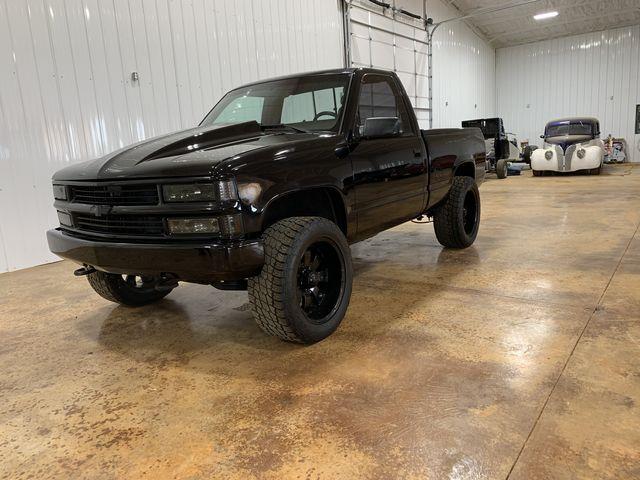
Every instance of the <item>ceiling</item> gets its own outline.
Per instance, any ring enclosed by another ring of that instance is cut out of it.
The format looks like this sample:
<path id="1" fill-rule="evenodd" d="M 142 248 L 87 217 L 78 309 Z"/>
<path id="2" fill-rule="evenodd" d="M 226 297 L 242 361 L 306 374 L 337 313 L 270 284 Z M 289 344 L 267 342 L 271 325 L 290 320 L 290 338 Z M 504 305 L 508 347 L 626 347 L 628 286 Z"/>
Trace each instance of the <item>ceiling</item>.
<path id="1" fill-rule="evenodd" d="M 533 42 L 548 39 L 632 25 L 640 24 L 640 0 L 469 0 L 443 0 L 448 4 L 458 10 L 462 16 L 471 15 L 466 21 L 470 26 L 497 48 Z M 539 21 L 532 19 L 533 15 L 553 10 L 559 11 L 559 15 L 555 18 Z"/>

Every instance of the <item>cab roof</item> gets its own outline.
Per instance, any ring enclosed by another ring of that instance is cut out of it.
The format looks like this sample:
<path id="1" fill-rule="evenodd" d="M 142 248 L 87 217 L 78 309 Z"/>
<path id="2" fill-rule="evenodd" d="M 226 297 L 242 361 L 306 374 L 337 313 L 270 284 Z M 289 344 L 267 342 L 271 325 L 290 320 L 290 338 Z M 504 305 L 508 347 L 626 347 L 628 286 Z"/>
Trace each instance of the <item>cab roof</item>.
<path id="1" fill-rule="evenodd" d="M 558 119 L 547 122 L 547 126 L 554 126 L 556 125 L 577 123 L 590 124 L 592 125 L 599 124 L 599 120 L 594 117 L 568 117 L 566 118 Z"/>
<path id="2" fill-rule="evenodd" d="M 387 74 L 394 74 L 393 71 L 373 68 L 357 67 L 351 67 L 349 68 L 344 68 L 330 69 L 306 72 L 302 72 L 278 77 L 267 78 L 241 85 L 233 89 L 233 90 L 267 82 L 312 76 L 330 74 L 346 74 L 351 75 L 357 72 Z"/>

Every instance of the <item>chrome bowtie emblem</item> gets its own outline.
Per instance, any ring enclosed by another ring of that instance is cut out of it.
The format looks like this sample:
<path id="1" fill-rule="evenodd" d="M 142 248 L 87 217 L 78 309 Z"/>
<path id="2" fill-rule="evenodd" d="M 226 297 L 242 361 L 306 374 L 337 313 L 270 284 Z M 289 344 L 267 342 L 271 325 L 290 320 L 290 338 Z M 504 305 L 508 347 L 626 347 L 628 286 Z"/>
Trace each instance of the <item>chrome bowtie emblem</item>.
<path id="1" fill-rule="evenodd" d="M 122 187 L 117 185 L 110 185 L 112 186 L 107 186 L 107 191 L 110 197 L 113 197 L 120 196 L 122 192 Z"/>
<path id="2" fill-rule="evenodd" d="M 90 210 L 91 214 L 97 217 L 100 217 L 109 213 L 111 209 L 111 206 L 107 205 L 91 205 Z"/>

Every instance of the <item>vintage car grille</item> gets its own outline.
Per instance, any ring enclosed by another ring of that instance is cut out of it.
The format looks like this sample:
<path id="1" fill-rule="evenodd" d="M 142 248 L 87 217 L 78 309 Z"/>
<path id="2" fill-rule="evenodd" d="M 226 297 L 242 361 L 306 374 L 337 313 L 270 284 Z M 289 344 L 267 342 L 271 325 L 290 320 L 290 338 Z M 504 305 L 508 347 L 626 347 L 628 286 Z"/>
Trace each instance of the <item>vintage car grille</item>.
<path id="1" fill-rule="evenodd" d="M 78 230 L 103 234 L 158 236 L 164 234 L 164 225 L 162 217 L 133 215 L 109 215 L 99 216 L 80 214 L 74 214 L 74 228 Z"/>
<path id="2" fill-rule="evenodd" d="M 568 171 L 571 170 L 571 165 L 573 157 L 576 151 L 578 146 L 577 144 L 573 144 L 566 147 L 564 157 L 564 170 Z"/>
<path id="3" fill-rule="evenodd" d="M 74 185 L 70 186 L 71 198 L 71 202 L 95 205 L 130 206 L 141 205 L 155 205 L 159 203 L 158 189 L 155 184 L 138 184 L 136 185 L 90 185 L 84 186 Z"/>

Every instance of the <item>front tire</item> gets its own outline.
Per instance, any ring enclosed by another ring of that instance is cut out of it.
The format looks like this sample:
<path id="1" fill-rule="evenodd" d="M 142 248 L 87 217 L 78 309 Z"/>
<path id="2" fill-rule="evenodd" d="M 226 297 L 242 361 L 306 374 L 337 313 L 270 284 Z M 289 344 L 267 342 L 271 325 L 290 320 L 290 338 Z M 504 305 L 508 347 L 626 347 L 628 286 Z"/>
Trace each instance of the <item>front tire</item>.
<path id="1" fill-rule="evenodd" d="M 266 229 L 263 235 L 265 262 L 260 275 L 248 279 L 248 294 L 254 317 L 260 328 L 267 333 L 286 341 L 309 344 L 317 342 L 327 337 L 337 329 L 346 312 L 351 295 L 353 272 L 350 251 L 345 236 L 335 223 L 321 217 L 292 217 L 280 221 Z"/>
<path id="2" fill-rule="evenodd" d="M 533 176 L 535 177 L 539 177 L 543 176 L 543 171 L 538 170 L 534 170 L 532 169 Z"/>
<path id="3" fill-rule="evenodd" d="M 153 303 L 163 298 L 170 293 L 172 289 L 169 289 L 160 291 L 155 289 L 156 282 L 151 278 L 132 275 L 121 275 L 96 271 L 87 275 L 87 280 L 94 291 L 107 300 L 127 306 L 140 306 Z"/>
<path id="4" fill-rule="evenodd" d="M 596 167 L 598 168 L 594 168 L 589 171 L 590 175 L 599 175 L 601 172 L 601 167 Z"/>
<path id="5" fill-rule="evenodd" d="M 508 173 L 508 165 L 506 160 L 505 159 L 501 159 L 497 161 L 496 166 L 496 172 L 498 179 L 503 179 L 507 177 Z"/>
<path id="6" fill-rule="evenodd" d="M 434 215 L 434 227 L 437 238 L 440 244 L 446 247 L 460 249 L 469 247 L 474 242 L 478 232 L 481 212 L 479 191 L 475 179 L 465 176 L 456 176 L 453 180 L 451 189 L 446 200 L 436 211 Z"/>

